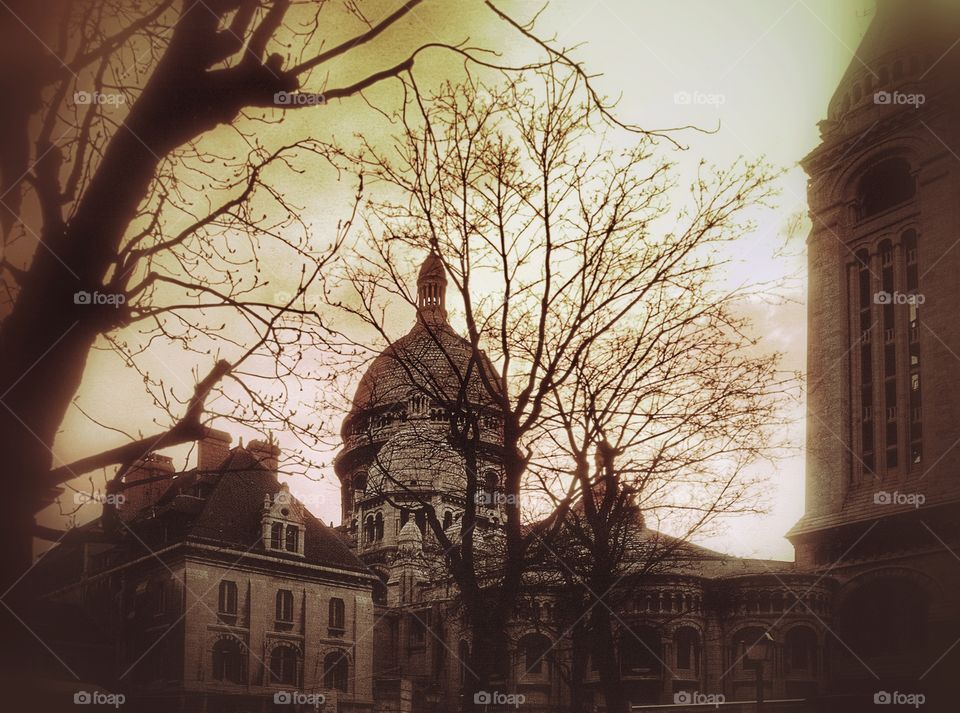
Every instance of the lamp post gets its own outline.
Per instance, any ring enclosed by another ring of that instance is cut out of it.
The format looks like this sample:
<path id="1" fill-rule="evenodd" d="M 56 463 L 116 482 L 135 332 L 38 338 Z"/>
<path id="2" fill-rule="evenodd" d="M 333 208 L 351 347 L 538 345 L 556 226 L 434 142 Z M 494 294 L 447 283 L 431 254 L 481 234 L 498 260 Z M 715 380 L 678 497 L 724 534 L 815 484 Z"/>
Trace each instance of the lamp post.
<path id="1" fill-rule="evenodd" d="M 765 632 L 759 639 L 752 644 L 745 646 L 744 658 L 750 666 L 754 666 L 756 674 L 757 708 L 758 713 L 762 710 L 764 699 L 764 663 L 773 659 L 775 647 L 775 641 L 769 632 Z"/>

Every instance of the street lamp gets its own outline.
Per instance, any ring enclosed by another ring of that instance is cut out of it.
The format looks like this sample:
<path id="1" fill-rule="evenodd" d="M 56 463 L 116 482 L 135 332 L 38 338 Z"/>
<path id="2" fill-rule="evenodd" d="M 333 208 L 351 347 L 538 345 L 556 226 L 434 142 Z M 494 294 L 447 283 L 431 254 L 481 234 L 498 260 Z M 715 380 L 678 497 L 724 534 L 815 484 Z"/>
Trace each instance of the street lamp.
<path id="1" fill-rule="evenodd" d="M 764 700 L 764 686 L 763 667 L 765 662 L 773 660 L 775 648 L 775 641 L 769 632 L 766 632 L 751 645 L 744 642 L 745 650 L 743 656 L 748 665 L 754 667 L 756 672 L 757 712 L 761 711 Z"/>

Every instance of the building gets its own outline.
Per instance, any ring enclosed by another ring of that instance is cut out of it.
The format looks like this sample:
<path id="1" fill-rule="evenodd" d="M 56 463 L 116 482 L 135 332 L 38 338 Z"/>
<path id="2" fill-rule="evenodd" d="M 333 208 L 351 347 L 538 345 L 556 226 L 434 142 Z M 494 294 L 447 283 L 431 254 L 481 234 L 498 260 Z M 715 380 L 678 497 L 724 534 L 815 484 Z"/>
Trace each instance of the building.
<path id="1" fill-rule="evenodd" d="M 802 162 L 810 177 L 809 313 L 806 513 L 790 534 L 800 567 L 824 573 L 837 582 L 827 654 L 831 693 L 928 690 L 941 706 L 960 662 L 955 646 L 960 637 L 960 530 L 960 450 L 956 450 L 960 417 L 960 331 L 956 285 L 960 256 L 954 249 L 960 229 L 960 163 L 953 147 L 960 147 L 960 118 L 955 80 L 960 63 L 953 47 L 960 32 L 957 4 L 932 0 L 880 0 L 875 18 L 830 103 L 827 119 L 821 123 L 822 143 Z"/>
<path id="2" fill-rule="evenodd" d="M 617 593 L 615 651 L 630 700 L 638 707 L 672 704 L 683 713 L 723 695 L 733 711 L 756 710 L 757 691 L 778 712 L 863 711 L 921 693 L 924 711 L 956 710 L 960 638 L 960 329 L 955 285 L 960 266 L 960 108 L 954 81 L 960 62 L 958 10 L 942 0 L 880 0 L 877 14 L 821 122 L 822 142 L 802 163 L 810 177 L 807 511 L 788 535 L 796 548 L 797 562 L 741 559 L 672 540 L 636 521 L 637 562 L 649 547 L 671 547 L 676 553 L 662 569 L 625 577 Z M 418 314 L 411 330 L 371 362 L 344 420 L 336 471 L 342 485 L 342 525 L 337 532 L 319 522 L 276 480 L 276 449 L 258 441 L 232 451 L 224 435 L 213 433 L 200 444 L 198 469 L 174 477 L 169 461 L 153 455 L 126 474 L 128 502 L 71 535 L 35 569 L 47 603 L 35 629 L 89 681 L 136 696 L 139 710 L 201 711 L 289 710 L 276 693 L 324 694 L 328 712 L 452 713 L 461 709 L 471 632 L 462 623 L 456 588 L 437 562 L 443 555 L 423 511 L 430 507 L 454 542 L 468 508 L 466 464 L 481 474 L 476 529 L 483 552 L 495 557 L 501 523 L 502 419 L 484 383 L 490 363 L 449 325 L 445 308 L 447 280 L 441 259 L 430 254 L 418 274 Z M 562 585 L 547 563 L 531 575 L 510 620 L 510 648 L 499 667 L 498 691 L 523 696 L 526 713 L 568 712 L 576 692 L 582 710 L 603 710 L 598 673 L 589 657 L 578 665 Z M 475 404 L 474 442 L 469 452 L 450 440 L 450 412 L 464 398 Z M 750 665 L 746 652 L 770 641 L 762 668 Z"/>
<path id="3" fill-rule="evenodd" d="M 44 605 L 30 612 L 31 625 L 81 681 L 74 685 L 79 693 L 122 692 L 133 711 L 232 713 L 272 710 L 308 710 L 322 695 L 329 710 L 353 713 L 372 712 L 373 577 L 334 530 L 319 522 L 277 479 L 278 447 L 258 440 L 230 450 L 228 435 L 213 430 L 199 445 L 198 468 L 175 476 L 170 459 L 155 454 L 135 464 L 124 476 L 123 500 L 117 508 L 105 507 L 102 518 L 72 531 L 31 572 L 31 585 L 45 592 Z"/>

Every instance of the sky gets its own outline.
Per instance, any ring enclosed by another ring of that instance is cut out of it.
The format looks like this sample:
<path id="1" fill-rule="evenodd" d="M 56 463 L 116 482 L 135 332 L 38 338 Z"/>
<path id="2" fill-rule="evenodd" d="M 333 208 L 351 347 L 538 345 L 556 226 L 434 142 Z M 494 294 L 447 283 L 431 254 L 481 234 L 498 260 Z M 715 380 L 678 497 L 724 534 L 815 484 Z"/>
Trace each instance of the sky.
<path id="1" fill-rule="evenodd" d="M 817 124 L 871 17 L 873 0 L 553 0 L 547 6 L 528 0 L 501 0 L 499 6 L 521 20 L 538 15 L 536 32 L 565 47 L 593 73 L 596 88 L 619 101 L 616 111 L 623 119 L 650 129 L 695 126 L 706 131 L 684 130 L 675 134 L 687 150 L 673 152 L 683 181 L 701 159 L 722 166 L 739 159 L 763 157 L 785 171 L 775 209 L 756 213 L 757 231 L 738 242 L 736 260 L 725 277 L 733 285 L 748 279 L 789 280 L 776 301 L 749 306 L 761 348 L 784 352 L 784 369 L 803 371 L 806 345 L 804 286 L 805 176 L 796 163 L 819 143 Z M 152 431 L 149 408 L 116 401 L 138 391 L 137 379 L 106 352 L 92 355 L 84 383 L 54 449 L 58 464 L 114 444 L 118 434 L 102 431 L 79 411 L 106 421 L 122 407 L 126 424 L 139 431 Z M 782 537 L 803 511 L 803 455 L 799 449 L 776 464 L 760 464 L 756 473 L 765 479 L 769 512 L 730 521 L 702 543 L 733 554 L 792 559 L 792 546 Z M 472 44 L 501 42 L 508 53 L 516 44 L 507 29 L 473 0 L 430 0 L 364 62 L 387 61 L 412 34 L 450 41 L 470 38 Z M 297 113 L 284 121 L 285 131 L 326 139 L 384 135 L 386 129 L 364 103 L 354 101 Z M 349 182 L 332 183 L 310 174 L 284 188 L 304 206 L 304 220 L 326 231 L 346 212 L 343 201 L 352 191 Z M 323 521 L 339 522 L 338 483 L 327 466 L 305 478 L 290 479 L 291 490 Z M 192 388 L 190 365 L 167 353 L 145 354 L 155 372 L 183 393 Z M 443 75 L 450 57 L 433 53 L 420 70 L 428 76 Z M 791 412 L 795 421 L 788 437 L 799 446 L 803 438 L 803 404 L 798 400 Z M 285 290 L 283 269 L 267 264 L 272 290 Z M 389 104 L 392 90 L 385 86 L 370 93 L 371 101 Z M 183 449 L 173 452 L 179 466 L 192 465 L 190 452 Z M 77 515 L 80 522 L 96 515 L 95 505 L 88 505 Z M 336 67 L 347 79 L 354 67 Z M 212 137 L 212 141 L 230 142 L 229 134 Z M 393 4 L 379 1 L 371 5 L 387 9 Z M 326 462 L 333 452 L 317 454 Z M 244 431 L 222 424 L 238 435 Z M 57 520 L 52 509 L 46 519 Z"/>

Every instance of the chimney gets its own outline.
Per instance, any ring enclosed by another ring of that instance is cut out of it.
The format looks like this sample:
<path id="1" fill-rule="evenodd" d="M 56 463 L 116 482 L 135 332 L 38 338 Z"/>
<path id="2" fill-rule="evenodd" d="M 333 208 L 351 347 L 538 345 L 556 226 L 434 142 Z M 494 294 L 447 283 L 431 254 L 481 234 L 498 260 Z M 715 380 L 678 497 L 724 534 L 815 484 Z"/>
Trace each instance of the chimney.
<path id="1" fill-rule="evenodd" d="M 175 470 L 171 457 L 151 453 L 133 463 L 126 471 L 122 479 L 123 486 L 119 493 L 124 499 L 117 505 L 121 520 L 128 523 L 140 511 L 152 505 L 159 499 L 169 486 Z"/>
<path id="2" fill-rule="evenodd" d="M 208 428 L 204 437 L 198 443 L 197 468 L 201 471 L 212 471 L 219 467 L 228 456 L 232 437 L 224 431 Z"/>
<path id="3" fill-rule="evenodd" d="M 259 440 L 252 440 L 247 444 L 247 449 L 264 468 L 276 475 L 278 470 L 279 463 L 280 449 L 276 443 Z"/>

